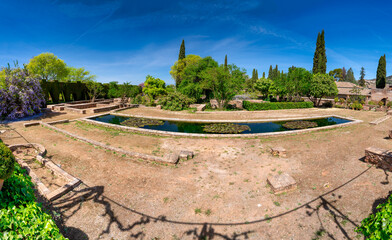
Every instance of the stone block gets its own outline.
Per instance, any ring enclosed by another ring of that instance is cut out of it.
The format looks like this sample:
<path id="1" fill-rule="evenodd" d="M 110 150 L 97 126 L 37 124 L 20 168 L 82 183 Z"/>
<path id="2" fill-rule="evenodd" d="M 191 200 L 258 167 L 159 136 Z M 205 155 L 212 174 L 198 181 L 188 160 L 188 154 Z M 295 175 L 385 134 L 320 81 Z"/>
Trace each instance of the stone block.
<path id="1" fill-rule="evenodd" d="M 392 151 L 390 151 L 378 148 L 372 147 L 370 147 L 365 150 L 365 162 L 376 165 L 378 167 L 388 171 L 392 171 Z"/>
<path id="2" fill-rule="evenodd" d="M 212 109 L 216 109 L 219 108 L 219 105 L 217 100 L 215 99 L 211 99 L 210 101 L 211 107 Z"/>
<path id="3" fill-rule="evenodd" d="M 286 157 L 286 149 L 282 147 L 274 147 L 272 148 L 271 149 L 271 153 L 273 156 Z"/>
<path id="4" fill-rule="evenodd" d="M 228 102 L 228 104 L 231 108 L 238 109 L 243 109 L 243 101 L 241 100 L 232 100 Z"/>
<path id="5" fill-rule="evenodd" d="M 194 154 L 192 151 L 184 150 L 182 150 L 179 155 L 179 158 L 182 160 L 187 160 L 193 158 Z"/>
<path id="6" fill-rule="evenodd" d="M 297 188 L 297 184 L 295 180 L 288 174 L 287 173 L 283 173 L 281 174 L 276 175 L 272 176 L 269 176 L 267 179 L 268 184 L 270 185 L 275 195 L 283 192 L 294 190 Z"/>
<path id="7" fill-rule="evenodd" d="M 158 109 L 162 109 L 162 106 L 161 105 L 157 105 L 156 108 Z"/>
<path id="8" fill-rule="evenodd" d="M 197 106 L 197 111 L 204 111 L 206 107 L 206 104 L 199 104 L 198 108 Z"/>
<path id="9" fill-rule="evenodd" d="M 25 123 L 22 125 L 26 128 L 31 126 L 35 126 L 40 125 L 40 122 L 27 122 L 29 123 Z"/>
<path id="10" fill-rule="evenodd" d="M 179 155 L 174 153 L 168 153 L 170 154 L 166 154 L 165 157 L 165 161 L 172 164 L 177 164 L 179 160 Z"/>

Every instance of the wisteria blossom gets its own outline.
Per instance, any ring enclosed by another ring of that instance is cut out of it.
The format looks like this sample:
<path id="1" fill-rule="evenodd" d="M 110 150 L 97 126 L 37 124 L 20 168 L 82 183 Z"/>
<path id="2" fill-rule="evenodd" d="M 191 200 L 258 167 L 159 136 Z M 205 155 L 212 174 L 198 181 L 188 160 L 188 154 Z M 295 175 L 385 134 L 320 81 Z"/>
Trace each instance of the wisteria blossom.
<path id="1" fill-rule="evenodd" d="M 45 100 L 39 80 L 30 76 L 27 71 L 23 69 L 18 68 L 10 71 L 6 76 L 3 83 L 0 87 L 0 118 L 13 120 L 14 119 L 21 118 L 26 116 L 30 116 L 40 112 L 41 108 L 45 105 Z"/>

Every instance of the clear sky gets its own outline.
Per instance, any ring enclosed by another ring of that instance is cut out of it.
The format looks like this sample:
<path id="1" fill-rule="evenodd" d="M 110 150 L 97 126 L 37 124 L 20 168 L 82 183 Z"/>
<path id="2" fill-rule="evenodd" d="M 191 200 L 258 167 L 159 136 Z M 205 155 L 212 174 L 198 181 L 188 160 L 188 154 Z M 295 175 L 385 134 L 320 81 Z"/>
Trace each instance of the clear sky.
<path id="1" fill-rule="evenodd" d="M 222 64 L 227 53 L 229 62 L 246 69 L 249 75 L 255 67 L 261 76 L 262 71 L 267 72 L 270 65 L 277 65 L 286 72 L 291 65 L 311 70 L 317 33 L 324 28 L 327 57 L 327 71 L 340 67 L 353 68 L 357 80 L 361 66 L 365 67 L 367 80 L 375 77 L 379 57 L 385 53 L 387 57 L 387 75 L 391 75 L 392 67 L 390 63 L 392 48 L 392 38 L 391 1 L 379 1 L 269 0 L 264 1 L 240 0 L 207 0 L 159 1 L 141 0 L 136 1 L 116 0 L 54 0 L 50 1 L 38 0 L 31 1 L 11 0 L 1 0 L 0 23 L 1 28 L 0 43 L 0 67 L 17 60 L 21 63 L 27 63 L 30 58 L 43 52 L 52 52 L 71 66 L 84 67 L 99 77 L 96 79 L 101 82 L 117 81 L 122 82 L 128 81 L 134 84 L 142 83 L 148 74 L 163 79 L 169 84 L 174 82 L 169 73 L 170 68 L 177 59 L 181 42 L 185 38 L 186 53 L 212 57 Z"/>

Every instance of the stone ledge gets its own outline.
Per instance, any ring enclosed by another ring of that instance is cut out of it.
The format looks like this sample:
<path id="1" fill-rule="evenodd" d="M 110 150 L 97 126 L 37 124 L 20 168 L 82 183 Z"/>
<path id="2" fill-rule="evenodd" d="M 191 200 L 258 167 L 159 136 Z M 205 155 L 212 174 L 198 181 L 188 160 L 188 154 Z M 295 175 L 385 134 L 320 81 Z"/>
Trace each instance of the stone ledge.
<path id="1" fill-rule="evenodd" d="M 392 171 L 392 151 L 382 149 L 373 147 L 370 147 L 365 150 L 365 162 L 376 165 L 378 167 L 388 171 Z"/>
<path id="2" fill-rule="evenodd" d="M 182 150 L 179 155 L 179 157 L 181 160 L 185 160 L 192 159 L 194 157 L 194 153 L 191 151 L 186 150 Z"/>
<path id="3" fill-rule="evenodd" d="M 54 124 L 69 123 L 69 120 L 67 119 L 63 120 L 61 120 L 49 122 L 47 122 L 47 124 L 54 125 Z"/>
<path id="4" fill-rule="evenodd" d="M 26 128 L 31 126 L 35 126 L 40 125 L 40 122 L 27 122 L 29 123 L 25 123 L 22 125 Z"/>
<path id="5" fill-rule="evenodd" d="M 41 144 L 33 143 L 23 144 L 12 145 L 8 147 L 12 150 L 10 151 L 15 151 L 19 148 L 35 148 L 38 152 L 36 159 L 55 174 L 59 176 L 64 178 L 67 182 L 67 183 L 54 191 L 50 191 L 42 182 L 39 178 L 32 170 L 22 159 L 16 158 L 17 162 L 25 169 L 26 169 L 28 173 L 31 177 L 33 181 L 37 186 L 38 190 L 48 201 L 52 201 L 62 196 L 71 190 L 78 185 L 82 181 L 74 177 L 62 169 L 51 161 L 45 157 L 46 153 L 46 149 Z"/>
<path id="6" fill-rule="evenodd" d="M 377 125 L 387 120 L 392 116 L 388 115 L 386 116 L 385 116 L 381 118 L 375 120 L 369 123 L 372 125 Z"/>
<path id="7" fill-rule="evenodd" d="M 272 176 L 269 176 L 267 179 L 268 184 L 270 185 L 275 195 L 283 192 L 295 190 L 297 188 L 297 184 L 295 180 L 288 174 L 287 173 L 283 173 L 281 174 L 276 175 Z"/>

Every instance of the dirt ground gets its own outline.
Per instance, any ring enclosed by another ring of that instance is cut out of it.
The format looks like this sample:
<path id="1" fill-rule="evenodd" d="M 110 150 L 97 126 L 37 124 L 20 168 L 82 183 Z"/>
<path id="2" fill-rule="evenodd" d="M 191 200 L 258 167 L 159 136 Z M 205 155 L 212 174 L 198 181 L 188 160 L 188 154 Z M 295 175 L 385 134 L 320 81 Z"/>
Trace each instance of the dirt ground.
<path id="1" fill-rule="evenodd" d="M 201 119 L 253 119 L 329 115 L 334 114 L 355 118 L 365 122 L 340 128 L 293 135 L 271 137 L 214 139 L 206 138 L 188 138 L 149 136 L 95 127 L 76 122 L 56 126 L 86 137 L 129 150 L 158 155 L 168 152 L 186 149 L 194 151 L 196 155 L 194 159 L 182 162 L 176 167 L 164 166 L 126 157 L 70 138 L 62 134 L 40 126 L 25 128 L 20 121 L 2 127 L 10 130 L 0 136 L 6 144 L 32 142 L 41 143 L 47 148 L 49 157 L 66 171 L 82 180 L 83 184 L 51 204 L 50 208 L 65 235 L 71 239 L 363 239 L 354 230 L 363 218 L 367 217 L 384 198 L 388 196 L 391 186 L 388 173 L 364 163 L 364 149 L 371 146 L 392 150 L 392 140 L 386 138 L 392 125 L 392 118 L 376 126 L 368 123 L 386 114 L 379 112 L 363 112 L 340 109 L 314 109 L 249 112 L 233 112 L 179 113 L 147 108 L 125 110 L 121 112 L 137 115 Z M 298 182 L 298 190 L 274 196 L 266 182 L 267 176 L 287 172 Z M 59 119 L 74 119 L 82 116 L 75 114 L 52 114 L 43 121 L 53 121 Z M 270 147 L 286 147 L 287 157 L 273 157 L 269 152 Z"/>

